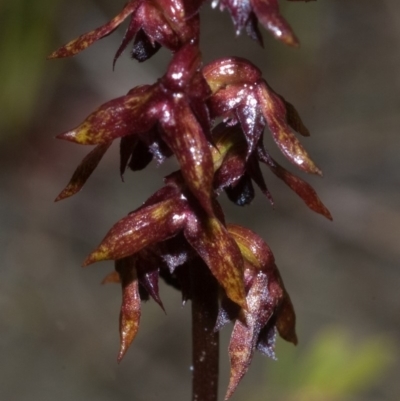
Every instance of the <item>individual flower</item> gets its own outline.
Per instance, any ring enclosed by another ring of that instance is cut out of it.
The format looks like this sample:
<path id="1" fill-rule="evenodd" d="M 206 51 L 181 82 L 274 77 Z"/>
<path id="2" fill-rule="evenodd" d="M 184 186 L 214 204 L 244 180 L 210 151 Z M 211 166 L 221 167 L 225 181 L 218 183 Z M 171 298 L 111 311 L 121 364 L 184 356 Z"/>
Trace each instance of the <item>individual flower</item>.
<path id="1" fill-rule="evenodd" d="M 258 28 L 258 21 L 266 29 L 277 39 L 290 46 L 298 46 L 299 42 L 292 29 L 285 19 L 281 16 L 279 7 L 278 0 L 244 0 L 240 1 L 234 0 L 213 0 L 212 5 L 213 8 L 219 6 L 220 10 L 228 9 L 234 24 L 238 36 L 244 28 L 251 38 L 256 40 L 262 44 L 262 37 Z M 312 1 L 310 0 L 288 0 L 291 1 Z"/>
<path id="2" fill-rule="evenodd" d="M 136 87 L 123 96 L 106 103 L 86 118 L 84 122 L 73 130 L 57 136 L 59 138 L 80 144 L 97 146 L 83 161 L 70 182 L 57 199 L 60 200 L 77 192 L 89 177 L 112 141 L 121 137 L 121 173 L 125 168 L 131 154 L 131 161 L 139 170 L 154 156 L 160 162 L 172 152 L 180 163 L 183 175 L 189 188 L 209 214 L 213 214 L 212 199 L 213 163 L 208 140 L 211 136 L 209 115 L 205 100 L 210 95 L 210 90 L 200 71 L 200 53 L 195 45 L 187 45 L 175 54 L 166 74 L 156 84 Z M 146 152 L 142 153 L 136 165 L 134 157 L 137 153 L 137 146 L 145 147 Z"/>
<path id="3" fill-rule="evenodd" d="M 159 190 L 139 208 L 118 222 L 112 227 L 96 250 L 92 252 L 84 262 L 84 266 L 103 260 L 120 260 L 134 255 L 143 256 L 143 252 L 149 252 L 159 256 L 166 264 L 171 272 L 178 266 L 187 262 L 190 256 L 194 254 L 202 258 L 230 299 L 242 307 L 246 308 L 243 283 L 243 261 L 239 249 L 227 231 L 224 225 L 222 212 L 218 204 L 214 201 L 215 214 L 220 218 L 208 215 L 188 189 L 180 173 L 178 172 L 166 178 L 166 186 Z M 182 234 L 177 248 L 165 242 Z M 148 263 L 149 268 L 154 265 L 159 266 L 159 261 L 154 263 Z"/>
<path id="4" fill-rule="evenodd" d="M 98 40 L 110 34 L 126 19 L 130 16 L 130 21 L 121 44 L 114 58 L 114 63 L 132 40 L 134 40 L 132 56 L 139 61 L 144 61 L 153 55 L 163 46 L 173 51 L 177 51 L 187 43 L 197 43 L 199 36 L 199 20 L 197 12 L 200 5 L 196 2 L 188 2 L 189 6 L 180 0 L 132 0 L 127 3 L 122 11 L 110 21 L 104 25 L 88 33 L 84 34 L 52 53 L 48 58 L 61 58 L 75 55 L 82 51 Z"/>
<path id="5" fill-rule="evenodd" d="M 321 172 L 312 160 L 293 132 L 294 130 L 305 136 L 310 135 L 293 106 L 274 91 L 261 76 L 260 70 L 248 61 L 240 58 L 225 58 L 213 62 L 204 67 L 202 71 L 212 91 L 212 95 L 207 101 L 212 118 L 221 116 L 232 124 L 240 122 L 248 144 L 247 156 L 253 153 L 263 132 L 265 126 L 268 126 L 274 140 L 277 145 L 286 158 L 302 170 L 306 172 L 321 175 Z"/>
<path id="6" fill-rule="evenodd" d="M 239 247 L 244 259 L 244 278 L 248 310 L 240 309 L 229 300 L 225 298 L 222 302 L 216 326 L 217 331 L 231 320 L 235 322 L 229 345 L 229 353 L 231 365 L 230 379 L 225 399 L 229 399 L 248 369 L 256 349 L 265 355 L 275 359 L 274 347 L 277 333 L 287 341 L 297 344 L 297 337 L 295 331 L 295 315 L 290 298 L 284 286 L 270 249 L 262 239 L 249 229 L 236 225 L 227 225 L 228 231 Z"/>
<path id="7" fill-rule="evenodd" d="M 214 163 L 214 167 L 216 171 L 214 178 L 214 189 L 218 192 L 224 189 L 230 200 L 240 206 L 250 204 L 254 197 L 254 190 L 252 182 L 254 182 L 273 204 L 272 196 L 270 193 L 265 182 L 260 166 L 260 162 L 264 164 L 279 178 L 301 198 L 311 210 L 331 220 L 332 217 L 329 211 L 319 198 L 315 190 L 306 182 L 299 177 L 291 173 L 276 162 L 264 148 L 262 135 L 259 139 L 255 150 L 247 157 L 248 144 L 240 124 L 228 125 L 222 123 L 213 130 L 213 140 L 216 146 L 212 148 Z"/>

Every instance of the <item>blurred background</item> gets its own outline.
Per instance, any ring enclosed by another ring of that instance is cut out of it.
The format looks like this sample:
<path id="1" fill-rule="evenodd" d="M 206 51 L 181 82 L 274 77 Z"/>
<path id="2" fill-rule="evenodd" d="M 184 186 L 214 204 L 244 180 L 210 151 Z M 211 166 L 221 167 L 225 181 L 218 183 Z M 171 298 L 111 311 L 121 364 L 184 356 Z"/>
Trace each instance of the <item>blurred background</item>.
<path id="1" fill-rule="evenodd" d="M 100 286 L 101 279 L 113 269 L 111 262 L 80 269 L 83 259 L 96 246 L 113 223 L 138 206 L 162 184 L 162 177 L 176 168 L 173 161 L 158 169 L 153 164 L 143 173 L 127 173 L 123 184 L 119 177 L 117 143 L 111 148 L 81 193 L 58 204 L 52 203 L 89 148 L 55 140 L 54 135 L 74 127 L 99 105 L 141 83 L 152 83 L 163 74 L 171 54 L 163 50 L 143 66 L 123 55 L 112 72 L 112 58 L 124 32 L 122 28 L 73 59 L 46 61 L 48 53 L 71 39 L 102 24 L 120 11 L 125 1 L 93 0 L 3 0 L 0 4 L 0 220 L 0 250 L 2 257 L 0 276 L 0 400 L 117 401 L 190 400 L 190 306 L 181 307 L 180 296 L 167 286 L 161 286 L 161 295 L 167 310 L 167 316 L 151 301 L 144 306 L 139 335 L 122 363 L 117 365 L 120 288 L 115 285 Z M 278 342 L 278 361 L 272 361 L 258 355 L 231 401 L 397 401 L 400 397 L 400 294 L 400 134 L 400 3 L 396 0 L 321 0 L 309 3 L 281 1 L 284 14 L 302 41 L 301 49 L 288 49 L 264 32 L 264 51 L 246 36 L 235 39 L 230 17 L 205 5 L 202 12 L 202 50 L 206 62 L 221 56 L 235 55 L 249 58 L 261 68 L 270 85 L 296 106 L 313 135 L 301 140 L 324 173 L 324 178 L 307 177 L 335 217 L 332 223 L 309 211 L 301 201 L 272 175 L 265 174 L 276 203 L 274 210 L 260 194 L 249 208 L 237 208 L 223 199 L 229 221 L 248 225 L 270 244 L 298 315 L 299 347 Z M 221 366 L 221 397 L 228 382 L 227 346 L 230 332 L 229 326 L 222 331 Z M 270 141 L 268 147 L 277 158 L 284 161 Z"/>

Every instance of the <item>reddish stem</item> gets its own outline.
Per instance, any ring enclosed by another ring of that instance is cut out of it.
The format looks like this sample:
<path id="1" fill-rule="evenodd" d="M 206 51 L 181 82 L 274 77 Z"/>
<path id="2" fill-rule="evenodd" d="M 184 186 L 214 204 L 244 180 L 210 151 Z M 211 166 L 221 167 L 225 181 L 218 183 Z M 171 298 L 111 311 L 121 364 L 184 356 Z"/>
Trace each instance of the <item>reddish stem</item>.
<path id="1" fill-rule="evenodd" d="M 193 373 L 192 382 L 192 401 L 217 401 L 218 395 L 219 355 L 219 333 L 214 331 L 216 321 L 218 313 L 218 285 L 216 280 L 212 275 L 206 265 L 200 260 L 193 263 L 191 267 L 192 289 L 192 318 L 193 364 L 192 369 Z"/>

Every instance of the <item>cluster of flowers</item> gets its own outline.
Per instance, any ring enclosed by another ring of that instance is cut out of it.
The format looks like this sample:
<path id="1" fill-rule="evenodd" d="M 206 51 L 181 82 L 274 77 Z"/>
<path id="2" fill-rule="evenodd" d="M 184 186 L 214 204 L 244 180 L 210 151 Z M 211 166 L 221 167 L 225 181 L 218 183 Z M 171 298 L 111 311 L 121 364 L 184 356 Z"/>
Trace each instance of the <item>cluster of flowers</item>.
<path id="1" fill-rule="evenodd" d="M 247 228 L 227 223 L 216 197 L 223 191 L 237 205 L 248 205 L 254 198 L 253 181 L 272 203 L 260 166 L 261 162 L 303 199 L 310 209 L 330 219 L 330 214 L 310 185 L 278 164 L 263 147 L 263 132 L 267 126 L 276 144 L 286 158 L 305 173 L 322 174 L 294 134 L 309 135 L 295 108 L 268 85 L 254 65 L 241 58 L 222 58 L 202 67 L 199 47 L 199 10 L 202 0 L 131 0 L 122 12 L 105 25 L 74 40 L 53 53 L 50 59 L 75 55 L 99 39 L 111 33 L 130 15 L 130 23 L 113 62 L 133 40 L 132 56 L 139 61 L 148 60 L 162 45 L 175 53 L 165 75 L 154 84 L 135 87 L 124 96 L 107 102 L 91 114 L 77 128 L 62 134 L 58 138 L 86 145 L 96 145 L 77 168 L 70 182 L 56 199 L 61 200 L 78 192 L 92 173 L 113 141 L 120 138 L 120 172 L 122 176 L 127 168 L 141 170 L 154 160 L 159 164 L 174 154 L 181 168 L 165 178 L 165 185 L 148 199 L 144 204 L 114 225 L 96 250 L 89 255 L 84 264 L 88 265 L 101 260 L 115 260 L 115 271 L 105 278 L 105 282 L 121 282 L 123 293 L 120 321 L 121 348 L 119 355 L 121 359 L 137 333 L 141 312 L 141 300 L 152 298 L 163 308 L 158 289 L 159 277 L 181 290 L 185 301 L 191 297 L 190 268 L 199 260 L 207 265 L 220 286 L 220 309 L 215 329 L 219 329 L 230 321 L 235 322 L 229 348 L 231 376 L 227 394 L 229 399 L 248 368 L 255 350 L 273 358 L 276 333 L 286 340 L 296 344 L 294 309 L 276 266 L 270 249 L 262 239 Z M 298 41 L 287 22 L 280 15 L 277 0 L 219 0 L 219 7 L 229 9 L 238 34 L 243 28 L 256 40 L 262 41 L 258 26 L 258 21 L 277 38 L 290 45 L 297 45 Z M 215 126 L 216 119 L 223 121 Z"/>

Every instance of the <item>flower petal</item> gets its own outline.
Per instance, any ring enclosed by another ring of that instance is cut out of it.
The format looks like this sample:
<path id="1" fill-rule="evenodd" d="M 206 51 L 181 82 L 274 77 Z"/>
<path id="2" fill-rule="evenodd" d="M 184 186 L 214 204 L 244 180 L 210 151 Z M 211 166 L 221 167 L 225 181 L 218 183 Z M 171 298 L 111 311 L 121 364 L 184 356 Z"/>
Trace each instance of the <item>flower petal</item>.
<path id="1" fill-rule="evenodd" d="M 111 142 L 107 142 L 97 146 L 84 158 L 75 171 L 69 183 L 68 184 L 57 197 L 55 200 L 56 202 L 69 197 L 75 194 L 80 191 L 99 163 L 111 144 Z"/>
<path id="2" fill-rule="evenodd" d="M 320 214 L 330 220 L 332 220 L 331 214 L 327 208 L 322 202 L 315 191 L 312 186 L 300 178 L 286 170 L 275 161 L 273 160 L 274 164 L 267 164 L 273 173 L 287 184 L 306 204 L 310 209 L 319 214 Z"/>
<path id="3" fill-rule="evenodd" d="M 271 32 L 276 39 L 280 40 L 286 44 L 292 46 L 298 46 L 299 42 L 297 38 L 292 30 L 290 26 L 286 21 L 280 14 L 278 0 L 250 0 L 253 10 L 257 17 L 259 21 L 264 27 L 266 29 Z"/>
<path id="4" fill-rule="evenodd" d="M 84 263 L 84 266 L 103 260 L 114 260 L 121 259 L 134 254 L 147 246 L 157 242 L 162 241 L 174 235 L 183 228 L 185 221 L 185 211 L 186 203 L 182 200 L 178 198 L 174 198 L 149 206 L 140 208 L 136 211 L 116 223 L 107 234 L 97 249 L 91 253 Z"/>
<path id="5" fill-rule="evenodd" d="M 275 269 L 275 261 L 271 250 L 265 242 L 256 234 L 252 231 L 239 225 L 229 224 L 227 227 L 229 233 L 235 240 L 244 258 L 253 266 L 257 269 L 265 271 L 270 271 Z"/>
<path id="6" fill-rule="evenodd" d="M 322 175 L 322 173 L 310 158 L 308 154 L 291 130 L 286 118 L 286 109 L 285 105 L 278 95 L 274 93 L 265 82 L 257 87 L 259 103 L 274 140 L 284 155 L 294 164 L 302 170 L 308 173 L 312 173 Z"/>
<path id="7" fill-rule="evenodd" d="M 279 334 L 283 339 L 296 345 L 297 345 L 298 341 L 295 329 L 296 318 L 293 306 L 290 297 L 284 289 L 284 296 L 278 312 L 276 324 Z"/>
<path id="8" fill-rule="evenodd" d="M 65 57 L 72 56 L 82 51 L 88 47 L 96 41 L 110 34 L 131 14 L 135 11 L 139 3 L 138 1 L 134 0 L 128 3 L 124 8 L 123 11 L 106 24 L 88 33 L 82 35 L 62 47 L 51 54 L 48 58 L 50 59 L 57 58 L 61 58 Z"/>
<path id="9" fill-rule="evenodd" d="M 116 62 L 126 48 L 127 46 L 133 39 L 138 32 L 141 32 L 140 27 L 141 29 L 141 21 L 137 21 L 139 20 L 133 16 L 132 16 L 128 27 L 125 33 L 121 43 L 114 57 L 113 62 L 113 70 L 115 67 Z"/>
<path id="10" fill-rule="evenodd" d="M 184 230 L 185 237 L 189 243 L 197 252 L 207 265 L 220 284 L 225 290 L 228 297 L 240 306 L 245 309 L 247 308 L 246 304 L 243 280 L 243 260 L 240 251 L 235 242 L 230 236 L 225 227 L 221 224 L 219 220 L 213 217 L 203 216 L 200 217 L 193 214 L 189 217 L 188 222 Z"/>
<path id="11" fill-rule="evenodd" d="M 190 107 L 181 99 L 173 99 L 168 110 L 165 111 L 160 122 L 165 133 L 163 137 L 168 145 L 174 153 L 181 167 L 182 174 L 188 187 L 209 215 L 214 214 L 211 199 L 212 185 L 214 170 L 211 152 L 206 138 L 200 125 L 191 111 Z"/>
<path id="12" fill-rule="evenodd" d="M 236 57 L 229 58 L 225 58 L 217 60 L 203 67 L 202 71 L 205 78 L 213 93 L 228 85 L 239 84 L 255 84 L 261 77 L 261 72 L 258 68 L 248 61 L 244 59 Z"/>
<path id="13" fill-rule="evenodd" d="M 138 254 L 136 264 L 137 276 L 140 283 L 157 304 L 165 311 L 163 304 L 159 295 L 159 288 L 158 284 L 159 278 L 159 268 L 160 262 L 156 256 L 149 251 L 143 250 Z"/>
<path id="14" fill-rule="evenodd" d="M 286 109 L 286 116 L 288 124 L 297 132 L 302 135 L 306 137 L 310 136 L 310 132 L 304 124 L 299 114 L 296 109 L 291 103 L 287 101 L 281 96 L 280 97 L 283 102 L 284 102 Z"/>
<path id="15" fill-rule="evenodd" d="M 154 87 L 148 86 L 134 88 L 128 95 L 111 100 L 104 104 L 89 116 L 86 119 L 80 126 L 73 130 L 57 136 L 58 138 L 85 145 L 100 144 L 131 134 L 149 131 L 151 127 L 155 124 L 156 119 L 146 113 L 148 106 L 147 102 L 150 100 L 154 92 Z"/>
<path id="16" fill-rule="evenodd" d="M 229 345 L 229 351 L 231 367 L 229 386 L 224 400 L 228 400 L 232 395 L 240 381 L 246 373 L 250 365 L 261 329 L 266 325 L 273 312 L 275 306 L 273 301 L 271 301 L 268 289 L 268 279 L 266 274 L 260 271 L 256 275 L 246 298 L 249 309 L 245 312 L 246 324 L 239 319 L 236 320 Z"/>
<path id="17" fill-rule="evenodd" d="M 120 362 L 137 334 L 141 315 L 141 303 L 139 291 L 139 285 L 136 272 L 135 263 L 136 262 L 135 257 L 130 257 L 116 261 L 115 266 L 116 270 L 120 275 L 122 287 L 122 302 L 120 316 L 120 339 L 121 343 L 118 358 L 118 362 Z"/>

